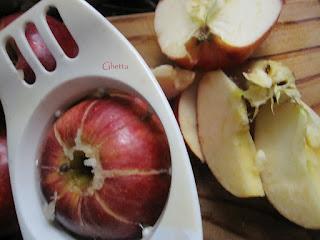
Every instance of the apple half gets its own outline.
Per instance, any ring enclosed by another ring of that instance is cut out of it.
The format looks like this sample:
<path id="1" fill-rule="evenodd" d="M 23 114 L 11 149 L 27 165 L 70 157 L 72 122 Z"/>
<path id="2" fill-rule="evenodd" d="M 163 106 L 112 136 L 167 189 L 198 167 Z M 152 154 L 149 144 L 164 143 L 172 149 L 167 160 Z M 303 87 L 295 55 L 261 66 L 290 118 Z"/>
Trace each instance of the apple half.
<path id="1" fill-rule="evenodd" d="M 260 159 L 260 169 L 264 189 L 269 200 L 280 213 L 288 219 L 295 223 L 307 228 L 320 229 L 320 190 L 319 186 L 320 180 L 320 119 L 315 112 L 303 103 L 299 103 L 289 101 L 274 106 L 273 113 L 269 104 L 262 107 L 256 119 L 255 138 L 256 146 L 260 151 L 264 157 Z"/>
<path id="2" fill-rule="evenodd" d="M 221 71 L 214 71 L 206 74 L 200 82 L 198 88 L 197 113 L 199 137 L 203 155 L 210 169 L 224 188 L 237 197 L 251 197 L 264 196 L 262 185 L 258 170 L 255 163 L 256 157 L 256 148 L 250 133 L 249 123 L 246 106 L 242 96 L 242 91 Z"/>
<path id="3" fill-rule="evenodd" d="M 197 96 L 198 82 L 194 82 L 189 88 L 182 93 L 179 99 L 178 108 L 178 120 L 180 127 L 181 131 L 186 142 L 191 151 L 195 154 L 197 158 L 204 162 L 204 158 L 202 152 L 198 135 L 197 109 Z"/>
<path id="4" fill-rule="evenodd" d="M 155 29 L 162 52 L 170 58 L 182 66 L 188 68 L 199 67 L 208 70 L 228 67 L 242 62 L 249 57 L 252 53 L 266 37 L 268 33 L 277 20 L 279 16 L 283 4 L 283 0 L 162 0 L 158 5 L 155 14 Z"/>

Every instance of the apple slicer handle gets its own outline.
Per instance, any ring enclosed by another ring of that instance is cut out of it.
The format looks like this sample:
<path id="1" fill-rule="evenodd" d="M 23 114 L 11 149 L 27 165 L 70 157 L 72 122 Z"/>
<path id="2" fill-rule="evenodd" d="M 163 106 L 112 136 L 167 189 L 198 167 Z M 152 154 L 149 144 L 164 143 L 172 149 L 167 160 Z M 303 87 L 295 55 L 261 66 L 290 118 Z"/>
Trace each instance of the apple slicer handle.
<path id="1" fill-rule="evenodd" d="M 29 14 L 19 17 L 0 32 L 0 79 L 0 96 L 4 109 L 6 117 L 7 126 L 16 140 L 16 144 L 19 140 L 23 131 L 25 122 L 22 120 L 28 118 L 33 111 L 38 101 L 37 94 L 37 90 L 40 91 L 39 86 L 42 85 L 37 82 L 30 86 L 23 78 L 12 62 L 7 51 L 6 47 L 9 40 L 14 39 L 18 49 L 24 57 L 26 61 L 34 72 L 37 78 L 41 78 L 47 74 L 47 73 L 33 52 L 25 36 L 25 27 L 27 23 L 32 21 Z"/>
<path id="2" fill-rule="evenodd" d="M 8 55 L 6 47 L 7 43 L 10 38 L 18 39 L 19 32 L 14 30 L 9 26 L 1 31 L 0 32 L 0 98 L 4 109 L 6 120 L 7 127 L 8 149 L 8 156 L 10 172 L 10 176 L 12 179 L 12 165 L 14 157 L 16 150 L 17 143 L 20 141 L 23 128 L 24 128 L 22 119 L 26 119 L 24 115 L 26 112 L 23 107 L 27 104 L 20 104 L 20 100 L 28 101 L 24 98 L 28 95 L 29 87 L 24 81 Z M 27 228 L 26 230 L 25 224 L 20 222 L 20 229 L 24 234 L 24 239 L 33 239 L 30 234 Z M 21 25 L 15 23 L 15 30 L 19 28 Z M 21 41 L 14 40 L 18 43 L 21 44 Z M 26 53 L 27 50 L 22 50 Z M 22 31 L 19 33 L 22 35 Z M 12 189 L 14 187 L 12 184 Z M 10 182 L 13 184 L 13 181 Z"/>
<path id="3" fill-rule="evenodd" d="M 3 106 L 6 118 L 7 127 L 12 133 L 15 138 L 15 144 L 20 137 L 23 128 L 24 128 L 22 120 L 27 115 L 28 109 L 24 107 L 27 104 L 24 104 L 28 98 L 28 93 L 30 90 L 29 86 L 25 83 L 18 71 L 12 62 L 7 52 L 6 48 L 7 42 L 12 36 L 14 38 L 19 34 L 6 28 L 0 32 L 0 96 L 1 102 Z M 22 43 L 16 40 L 17 44 L 21 44 Z M 7 139 L 10 141 L 13 139 Z"/>
<path id="4" fill-rule="evenodd" d="M 71 61 L 64 53 L 60 46 L 57 42 L 46 21 L 46 16 L 49 6 L 55 5 L 50 2 L 65 2 L 60 0 L 52 1 L 42 1 L 38 4 L 20 16 L 0 32 L 0 98 L 3 104 L 4 109 L 8 126 L 17 140 L 20 138 L 26 123 L 22 119 L 28 119 L 34 111 L 36 107 L 45 95 L 53 88 L 58 85 L 61 78 L 62 73 L 68 66 Z M 57 64 L 57 69 L 53 72 L 48 72 L 41 63 L 33 51 L 25 35 L 25 28 L 28 23 L 34 23 L 46 45 L 54 57 Z M 7 52 L 6 47 L 8 40 L 12 38 L 15 42 L 17 47 L 28 64 L 35 74 L 36 80 L 32 85 L 28 84 L 23 78 L 12 62 Z"/>

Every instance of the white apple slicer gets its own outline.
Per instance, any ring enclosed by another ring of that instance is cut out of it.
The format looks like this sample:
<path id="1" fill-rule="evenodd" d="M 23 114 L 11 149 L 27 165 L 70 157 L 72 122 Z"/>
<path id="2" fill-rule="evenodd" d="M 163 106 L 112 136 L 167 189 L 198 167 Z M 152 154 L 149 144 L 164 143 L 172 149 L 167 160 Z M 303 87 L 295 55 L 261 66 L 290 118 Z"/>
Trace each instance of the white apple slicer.
<path id="1" fill-rule="evenodd" d="M 172 111 L 162 91 L 145 62 L 137 52 L 130 44 L 108 21 L 86 2 L 81 0 L 44 0 L 25 13 L 5 29 L 0 32 L 0 95 L 6 115 L 9 155 L 9 162 L 11 181 L 18 218 L 24 239 L 29 240 L 54 240 L 75 239 L 63 230 L 52 225 L 46 218 L 43 212 L 43 202 L 41 198 L 38 170 L 36 166 L 41 144 L 48 125 L 52 123 L 55 111 L 62 109 L 96 89 L 115 89 L 140 95 L 147 100 L 162 122 L 169 142 L 172 162 L 172 179 L 170 192 L 167 204 L 160 218 L 150 234 L 146 239 L 159 240 L 202 240 L 202 225 L 198 198 L 194 178 L 184 142 Z M 59 12 L 63 20 L 79 47 L 79 54 L 75 59 L 68 58 L 56 40 L 47 24 L 46 17 L 47 12 L 50 7 L 55 7 Z M 34 23 L 55 59 L 58 67 L 52 72 L 46 71 L 33 52 L 25 37 L 25 25 L 30 22 Z M 6 42 L 11 37 L 15 40 L 18 47 L 36 75 L 36 81 L 33 85 L 29 85 L 21 79 L 20 75 L 12 63 L 6 51 Z M 107 68 L 102 66 L 107 62 L 126 65 L 125 69 Z"/>

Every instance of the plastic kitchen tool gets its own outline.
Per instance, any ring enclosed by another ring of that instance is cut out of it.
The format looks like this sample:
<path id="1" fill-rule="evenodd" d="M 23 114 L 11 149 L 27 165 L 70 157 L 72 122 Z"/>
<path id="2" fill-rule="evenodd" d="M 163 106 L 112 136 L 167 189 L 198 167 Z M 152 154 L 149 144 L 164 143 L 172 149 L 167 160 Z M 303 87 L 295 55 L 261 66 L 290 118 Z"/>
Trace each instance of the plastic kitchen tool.
<path id="1" fill-rule="evenodd" d="M 169 142 L 172 161 L 172 180 L 170 194 L 166 207 L 148 239 L 157 240 L 202 240 L 202 225 L 198 198 L 194 178 L 184 142 L 173 114 L 164 94 L 154 78 L 151 72 L 141 57 L 125 38 L 102 16 L 85 1 L 77 0 L 43 0 L 20 17 L 0 33 L 0 96 L 5 110 L 8 132 L 9 164 L 12 186 L 16 208 L 23 236 L 27 240 L 60 240 L 75 239 L 63 230 L 54 226 L 48 222 L 43 213 L 43 203 L 39 189 L 38 170 L 36 166 L 43 135 L 46 131 L 48 125 L 52 123 L 55 111 L 65 108 L 76 100 L 99 88 L 128 91 L 142 96 L 148 101 L 163 123 Z M 45 17 L 49 7 L 57 8 L 64 22 L 78 44 L 79 50 L 78 56 L 73 59 L 68 58 L 56 41 L 47 24 Z M 47 72 L 35 56 L 25 37 L 24 31 L 25 25 L 30 22 L 34 23 L 57 62 L 57 66 L 54 72 Z M 14 38 L 20 50 L 35 73 L 36 81 L 33 85 L 29 85 L 22 80 L 19 74 L 11 62 L 5 49 L 5 44 L 10 36 Z M 128 65 L 127 69 L 107 68 L 102 66 L 107 62 Z"/>

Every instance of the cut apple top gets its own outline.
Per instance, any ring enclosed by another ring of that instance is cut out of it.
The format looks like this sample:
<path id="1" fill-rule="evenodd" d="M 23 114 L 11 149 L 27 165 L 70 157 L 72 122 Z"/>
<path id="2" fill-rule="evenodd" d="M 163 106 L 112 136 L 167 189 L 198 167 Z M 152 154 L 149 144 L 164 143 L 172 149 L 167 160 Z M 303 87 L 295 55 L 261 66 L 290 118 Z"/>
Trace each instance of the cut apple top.
<path id="1" fill-rule="evenodd" d="M 281 10 L 282 4 L 282 0 L 187 0 L 164 0 L 157 6 L 155 21 L 155 27 L 161 48 L 169 57 L 182 58 L 189 54 L 186 45 L 194 36 L 200 42 L 205 40 L 209 40 L 216 36 L 220 38 L 225 44 L 238 48 L 250 46 L 259 40 L 271 27 L 275 22 Z"/>

